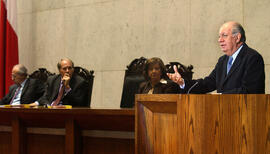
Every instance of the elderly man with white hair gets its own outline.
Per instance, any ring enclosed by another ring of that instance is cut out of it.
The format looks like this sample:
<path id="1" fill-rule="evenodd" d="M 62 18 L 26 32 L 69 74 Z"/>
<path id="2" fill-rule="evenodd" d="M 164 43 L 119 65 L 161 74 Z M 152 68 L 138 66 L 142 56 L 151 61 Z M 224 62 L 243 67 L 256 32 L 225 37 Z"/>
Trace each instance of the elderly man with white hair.
<path id="1" fill-rule="evenodd" d="M 240 24 L 236 22 L 230 21 L 223 24 L 219 30 L 219 37 L 218 41 L 221 49 L 225 54 L 220 57 L 215 67 L 209 76 L 205 77 L 204 79 L 185 81 L 174 67 L 175 73 L 171 74 L 167 74 L 170 79 L 179 84 L 184 93 L 207 93 L 212 91 L 217 90 L 217 93 L 230 94 L 252 94 L 265 93 L 265 77 L 264 62 L 262 56 L 255 50 L 249 47 L 246 43 L 246 39 L 245 32 L 243 28 Z"/>
<path id="2" fill-rule="evenodd" d="M 29 104 L 32 106 L 40 105 L 37 101 L 43 94 L 45 90 L 44 84 L 40 81 L 35 79 L 29 78 L 28 77 L 27 70 L 25 66 L 21 64 L 18 64 L 13 67 L 11 76 L 14 83 L 16 83 L 9 87 L 9 92 L 0 102 L 1 105 L 8 104 L 12 105 Z"/>

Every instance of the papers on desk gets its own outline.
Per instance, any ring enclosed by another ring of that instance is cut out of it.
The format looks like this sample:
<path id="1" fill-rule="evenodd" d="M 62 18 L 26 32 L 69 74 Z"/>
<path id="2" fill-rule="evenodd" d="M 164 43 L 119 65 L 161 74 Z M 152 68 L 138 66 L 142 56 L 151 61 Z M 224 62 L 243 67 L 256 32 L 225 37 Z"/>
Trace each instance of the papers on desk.
<path id="1" fill-rule="evenodd" d="M 33 107 L 28 104 L 20 104 L 18 105 L 0 105 L 0 107 L 5 108 L 29 108 Z"/>
<path id="2" fill-rule="evenodd" d="M 70 105 L 58 105 L 56 106 L 47 106 L 47 108 L 54 109 L 70 109 L 73 107 Z"/>

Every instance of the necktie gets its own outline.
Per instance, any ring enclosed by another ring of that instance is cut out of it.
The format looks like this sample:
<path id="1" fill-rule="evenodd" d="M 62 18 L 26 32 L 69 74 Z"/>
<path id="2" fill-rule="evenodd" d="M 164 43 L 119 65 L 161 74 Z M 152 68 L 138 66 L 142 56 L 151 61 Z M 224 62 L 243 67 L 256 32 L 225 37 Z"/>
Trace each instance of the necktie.
<path id="1" fill-rule="evenodd" d="M 52 102 L 51 106 L 57 106 L 59 103 L 63 95 L 64 91 L 64 89 L 65 89 L 63 84 L 61 84 L 59 92 L 57 97 L 55 101 L 53 102 Z"/>
<path id="2" fill-rule="evenodd" d="M 21 87 L 21 85 L 19 85 L 15 92 L 15 93 L 10 102 L 10 106 L 11 105 L 14 99 L 15 99 L 19 92 Z"/>
<path id="3" fill-rule="evenodd" d="M 232 65 L 233 57 L 230 56 L 227 64 L 227 74 L 228 74 L 230 70 Z"/>

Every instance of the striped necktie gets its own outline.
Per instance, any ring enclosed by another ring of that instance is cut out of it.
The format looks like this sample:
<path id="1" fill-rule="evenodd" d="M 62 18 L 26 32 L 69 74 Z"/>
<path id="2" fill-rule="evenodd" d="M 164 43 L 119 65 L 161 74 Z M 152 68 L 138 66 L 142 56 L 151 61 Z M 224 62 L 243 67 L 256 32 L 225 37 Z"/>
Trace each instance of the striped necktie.
<path id="1" fill-rule="evenodd" d="M 14 99 L 15 99 L 19 92 L 21 87 L 21 85 L 19 85 L 15 92 L 15 93 L 10 102 L 10 106 L 11 105 Z"/>
<path id="2" fill-rule="evenodd" d="M 57 97 L 55 101 L 53 102 L 52 102 L 51 106 L 57 106 L 60 102 L 64 93 L 64 90 L 65 88 L 63 84 L 61 84 L 60 87 L 60 89 Z"/>

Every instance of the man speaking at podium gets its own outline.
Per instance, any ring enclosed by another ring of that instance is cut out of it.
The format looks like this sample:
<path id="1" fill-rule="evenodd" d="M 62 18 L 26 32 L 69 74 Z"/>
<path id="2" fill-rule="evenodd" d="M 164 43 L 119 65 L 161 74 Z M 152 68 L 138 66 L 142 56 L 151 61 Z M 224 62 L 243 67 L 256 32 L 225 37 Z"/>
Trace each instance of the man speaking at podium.
<path id="1" fill-rule="evenodd" d="M 12 105 L 29 104 L 33 106 L 39 105 L 38 104 L 37 100 L 43 95 L 44 91 L 44 84 L 42 83 L 38 80 L 30 78 L 27 78 L 27 70 L 25 66 L 21 64 L 18 64 L 13 67 L 12 72 L 12 80 L 13 80 L 15 84 L 11 86 L 10 85 L 9 92 L 0 102 L 1 105 L 8 104 Z"/>
<path id="2" fill-rule="evenodd" d="M 217 93 L 232 94 L 254 94 L 265 93 L 265 79 L 264 62 L 262 56 L 258 52 L 251 48 L 249 48 L 245 42 L 246 41 L 245 32 L 243 28 L 240 24 L 236 22 L 231 21 L 222 25 L 219 31 L 219 38 L 218 40 L 221 50 L 226 54 L 220 57 L 213 71 L 208 76 L 203 79 L 193 80 L 184 80 L 178 72 L 175 66 L 174 67 L 175 73 L 171 74 L 167 74 L 169 78 L 178 84 L 183 91 L 183 93 L 207 93 L 212 91 L 217 90 Z"/>

